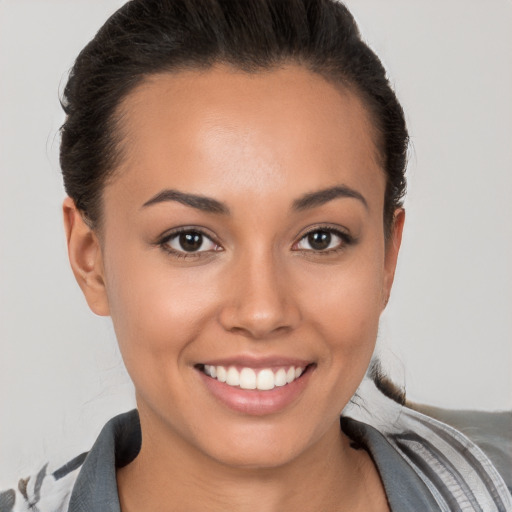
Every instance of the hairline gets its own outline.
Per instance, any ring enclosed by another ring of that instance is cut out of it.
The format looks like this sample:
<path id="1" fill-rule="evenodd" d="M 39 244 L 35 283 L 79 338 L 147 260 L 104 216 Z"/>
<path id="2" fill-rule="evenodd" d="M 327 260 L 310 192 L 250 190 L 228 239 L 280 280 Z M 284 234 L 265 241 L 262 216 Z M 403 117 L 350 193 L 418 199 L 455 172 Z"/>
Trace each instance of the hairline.
<path id="1" fill-rule="evenodd" d="M 99 191 L 95 223 L 82 212 L 83 217 L 88 220 L 90 226 L 101 236 L 103 224 L 104 208 L 104 191 L 106 187 L 114 183 L 125 158 L 125 151 L 123 142 L 129 138 L 127 123 L 123 123 L 123 119 L 128 113 L 124 107 L 127 101 L 139 90 L 160 76 L 173 75 L 189 72 L 209 72 L 219 69 L 237 74 L 255 74 L 270 73 L 292 66 L 302 67 L 311 73 L 322 78 L 337 89 L 340 94 L 352 94 L 360 103 L 366 115 L 366 121 L 375 150 L 373 156 L 376 160 L 377 167 L 383 172 L 386 184 L 383 211 L 383 227 L 386 241 L 392 232 L 392 221 L 387 226 L 386 209 L 386 198 L 390 179 L 385 167 L 384 136 L 377 116 L 372 109 L 372 98 L 341 72 L 334 73 L 315 65 L 305 57 L 284 56 L 280 59 L 263 65 L 259 64 L 244 66 L 230 59 L 220 57 L 209 62 L 197 61 L 192 60 L 172 66 L 164 66 L 151 72 L 141 73 L 130 87 L 120 95 L 108 120 L 110 131 L 109 140 L 113 151 L 111 164 L 105 173 L 105 178 Z M 393 206 L 393 213 L 402 206 L 402 202 L 388 206 Z"/>

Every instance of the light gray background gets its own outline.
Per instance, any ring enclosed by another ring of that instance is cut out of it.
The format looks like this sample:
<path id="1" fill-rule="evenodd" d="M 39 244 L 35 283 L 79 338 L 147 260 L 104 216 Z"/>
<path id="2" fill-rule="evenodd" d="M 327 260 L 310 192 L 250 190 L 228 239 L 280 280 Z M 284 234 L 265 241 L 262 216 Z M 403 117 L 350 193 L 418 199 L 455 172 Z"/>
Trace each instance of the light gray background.
<path id="1" fill-rule="evenodd" d="M 351 0 L 347 3 L 354 13 L 367 40 L 384 61 L 406 112 L 412 138 L 405 236 L 393 296 L 382 321 L 379 341 L 383 357 L 398 381 L 404 378 L 410 399 L 451 408 L 503 409 L 512 407 L 512 37 L 512 2 L 508 0 Z M 110 416 L 134 406 L 133 392 L 123 368 L 110 322 L 90 313 L 68 267 L 60 210 L 63 193 L 58 162 L 58 129 L 63 120 L 58 98 L 75 55 L 122 0 L 0 0 L 0 482 L 37 466 L 53 453 L 63 457 L 88 449 L 100 427 Z"/>

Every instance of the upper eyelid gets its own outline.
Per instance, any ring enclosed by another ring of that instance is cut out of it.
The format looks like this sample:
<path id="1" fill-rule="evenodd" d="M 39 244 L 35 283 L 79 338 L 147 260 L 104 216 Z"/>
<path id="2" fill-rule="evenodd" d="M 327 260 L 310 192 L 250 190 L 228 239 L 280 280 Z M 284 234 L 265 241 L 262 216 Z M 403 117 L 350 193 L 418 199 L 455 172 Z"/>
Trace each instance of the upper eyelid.
<path id="1" fill-rule="evenodd" d="M 341 235 L 343 237 L 353 239 L 354 237 L 347 228 L 338 225 L 322 224 L 316 224 L 302 229 L 296 236 L 295 239 L 296 242 L 301 240 L 308 235 L 317 231 L 328 231 L 337 234 Z"/>
<path id="2" fill-rule="evenodd" d="M 173 248 L 169 242 L 184 233 L 197 233 L 208 239 L 213 244 L 222 251 L 224 250 L 223 246 L 217 241 L 214 236 L 207 234 L 204 229 L 200 228 L 184 226 L 185 227 L 175 228 L 168 231 L 158 238 L 154 245 L 165 251 L 167 253 L 180 258 L 198 258 L 218 251 L 207 250 L 197 251 L 192 251 L 190 252 Z"/>
<path id="3" fill-rule="evenodd" d="M 172 247 L 171 246 L 170 242 L 181 234 L 193 232 L 198 233 L 205 237 L 221 251 L 225 251 L 223 245 L 218 241 L 216 237 L 207 233 L 204 228 L 202 228 L 191 226 L 181 226 L 183 227 L 174 228 L 167 231 L 158 237 L 154 243 L 154 246 L 158 247 L 168 253 L 173 254 L 176 256 L 181 255 L 188 258 L 199 257 L 215 251 L 208 250 L 188 252 L 179 250 Z"/>
<path id="4" fill-rule="evenodd" d="M 192 232 L 198 233 L 206 237 L 217 244 L 221 245 L 218 239 L 215 235 L 210 233 L 205 228 L 193 226 L 184 226 L 171 229 L 165 232 L 159 236 L 157 244 L 161 244 L 183 233 L 187 233 Z"/>
<path id="5" fill-rule="evenodd" d="M 182 226 L 170 229 L 159 236 L 156 244 L 161 245 L 182 233 L 191 232 L 196 232 L 206 237 L 221 248 L 224 248 L 224 244 L 219 237 L 212 233 L 207 228 L 191 225 L 189 226 Z M 351 235 L 348 229 L 338 225 L 322 224 L 315 224 L 303 228 L 293 239 L 292 245 L 295 245 L 308 235 L 317 231 L 328 231 L 342 237 L 343 241 L 350 240 L 355 240 L 355 236 Z"/>
<path id="6" fill-rule="evenodd" d="M 324 254 L 324 255 L 338 252 L 358 242 L 356 237 L 351 234 L 351 233 L 340 226 L 316 225 L 307 230 L 297 237 L 296 237 L 291 249 L 294 251 L 299 251 L 305 253 Z M 308 236 L 313 233 L 319 231 L 327 231 L 333 234 L 340 239 L 339 247 L 324 250 L 304 249 L 299 248 L 298 245 Z"/>

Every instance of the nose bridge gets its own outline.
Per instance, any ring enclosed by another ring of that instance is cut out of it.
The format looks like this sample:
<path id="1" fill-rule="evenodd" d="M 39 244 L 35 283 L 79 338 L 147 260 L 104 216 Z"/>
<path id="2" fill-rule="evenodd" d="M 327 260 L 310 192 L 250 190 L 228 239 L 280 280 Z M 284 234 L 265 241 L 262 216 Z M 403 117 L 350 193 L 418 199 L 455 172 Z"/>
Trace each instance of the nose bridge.
<path id="1" fill-rule="evenodd" d="M 226 284 L 229 286 L 228 298 L 221 313 L 221 322 L 226 330 L 242 332 L 254 338 L 262 338 L 295 327 L 299 318 L 299 312 L 293 296 L 284 263 L 273 250 L 262 243 L 258 243 L 238 254 L 233 265 L 230 278 Z"/>

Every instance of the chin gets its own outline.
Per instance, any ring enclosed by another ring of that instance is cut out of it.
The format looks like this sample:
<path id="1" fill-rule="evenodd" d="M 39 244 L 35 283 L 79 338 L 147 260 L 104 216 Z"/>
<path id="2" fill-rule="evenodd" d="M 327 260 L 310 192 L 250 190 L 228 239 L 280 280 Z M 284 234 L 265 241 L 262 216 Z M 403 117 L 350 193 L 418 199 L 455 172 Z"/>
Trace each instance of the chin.
<path id="1" fill-rule="evenodd" d="M 299 446 L 289 446 L 281 444 L 278 446 L 272 446 L 253 443 L 238 445 L 222 451 L 215 449 L 215 453 L 211 454 L 212 458 L 222 465 L 244 470 L 269 470 L 284 466 L 296 459 L 302 451 Z"/>
<path id="2" fill-rule="evenodd" d="M 304 427 L 303 422 L 294 421 L 292 426 L 269 422 L 267 418 L 264 424 L 261 423 L 249 426 L 231 425 L 220 430 L 210 430 L 219 432 L 214 442 L 210 436 L 202 442 L 204 453 L 223 465 L 241 469 L 254 470 L 272 469 L 286 465 L 304 454 L 315 442 L 315 433 L 298 429 Z"/>

